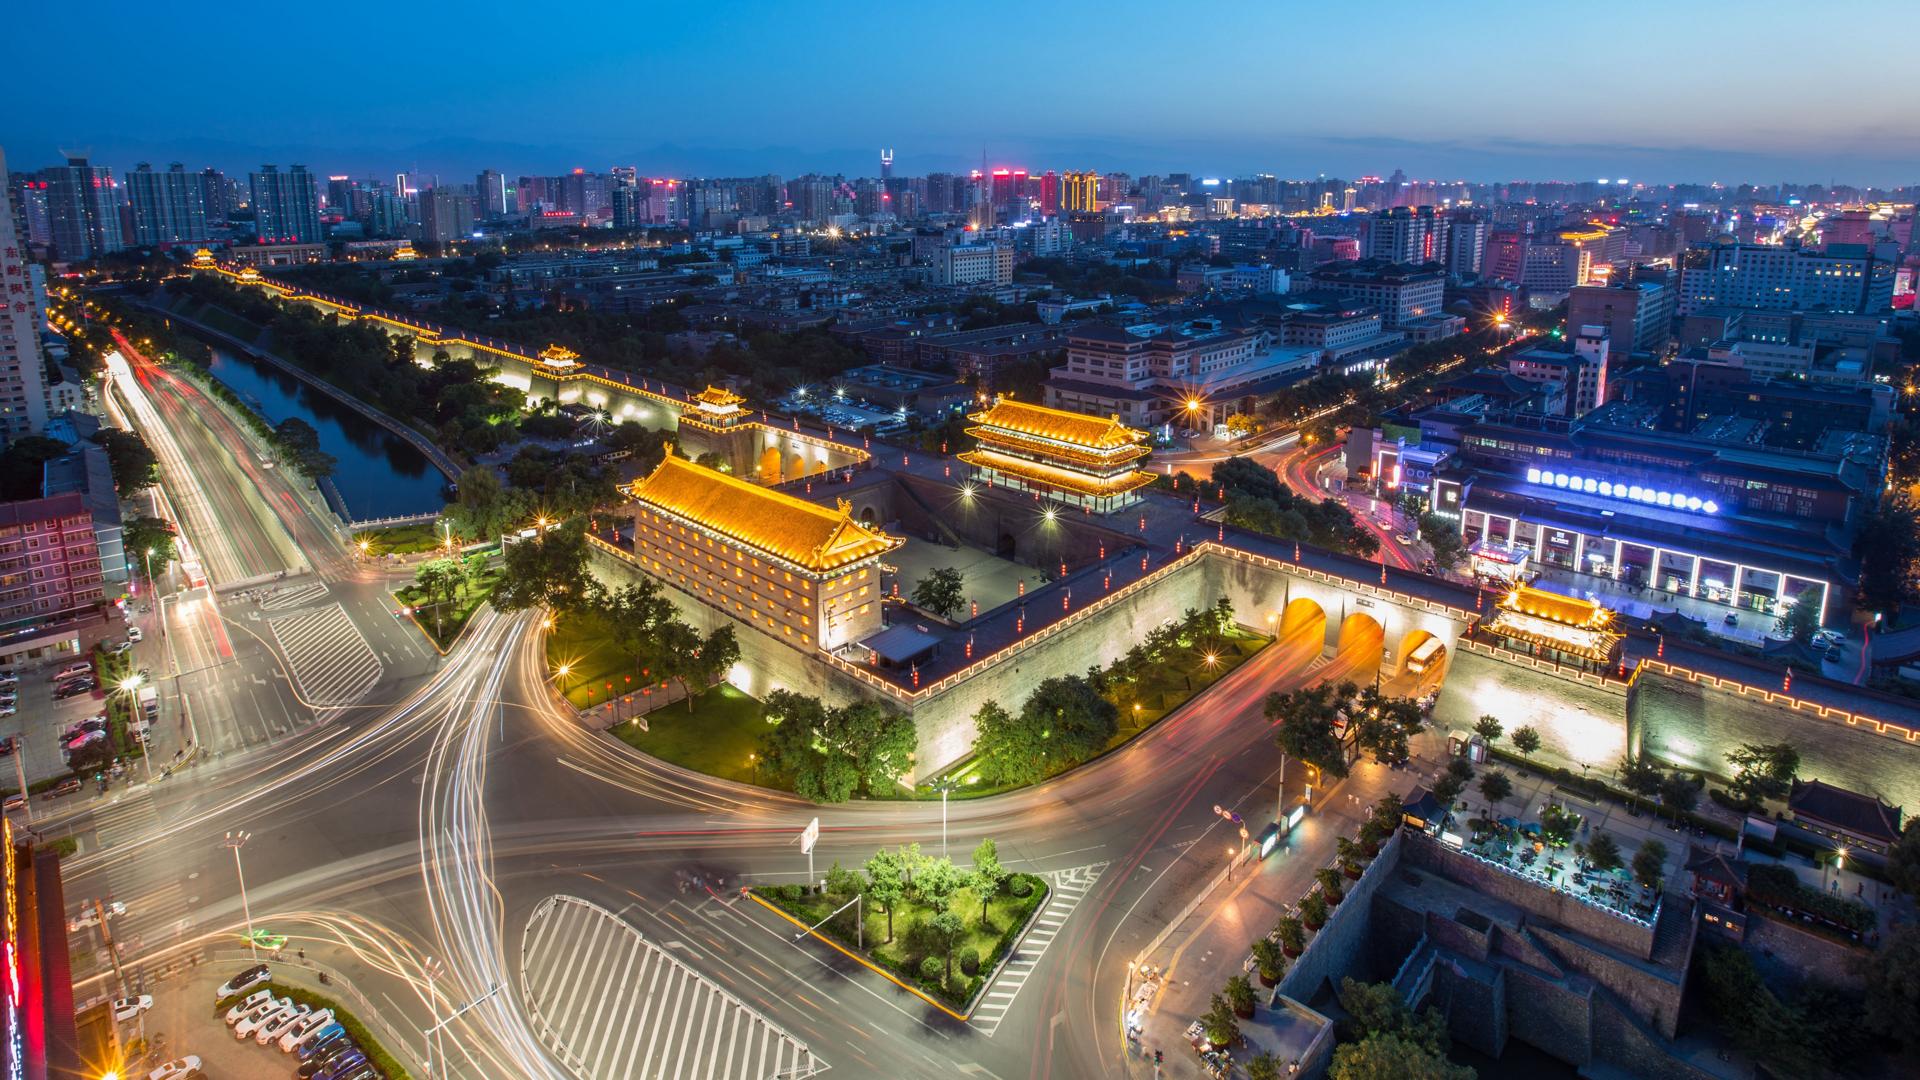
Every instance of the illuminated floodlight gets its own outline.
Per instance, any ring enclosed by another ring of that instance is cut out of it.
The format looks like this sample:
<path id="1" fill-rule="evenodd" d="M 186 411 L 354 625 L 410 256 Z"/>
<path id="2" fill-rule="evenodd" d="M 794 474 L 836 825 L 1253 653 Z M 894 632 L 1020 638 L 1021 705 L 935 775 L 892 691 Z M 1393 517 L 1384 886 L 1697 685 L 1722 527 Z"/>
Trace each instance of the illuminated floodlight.
<path id="1" fill-rule="evenodd" d="M 1673 505 L 1673 496 L 1671 492 L 1662 491 L 1657 494 L 1656 501 L 1660 506 L 1667 507 Z"/>
<path id="2" fill-rule="evenodd" d="M 1526 478 L 1529 483 L 1540 483 L 1542 478 L 1542 473 L 1539 468 L 1529 467 L 1526 472 Z"/>
<path id="3" fill-rule="evenodd" d="M 1700 508 L 1706 513 L 1711 514 L 1717 514 L 1719 511 L 1719 507 L 1716 501 L 1712 500 L 1705 500 Z"/>

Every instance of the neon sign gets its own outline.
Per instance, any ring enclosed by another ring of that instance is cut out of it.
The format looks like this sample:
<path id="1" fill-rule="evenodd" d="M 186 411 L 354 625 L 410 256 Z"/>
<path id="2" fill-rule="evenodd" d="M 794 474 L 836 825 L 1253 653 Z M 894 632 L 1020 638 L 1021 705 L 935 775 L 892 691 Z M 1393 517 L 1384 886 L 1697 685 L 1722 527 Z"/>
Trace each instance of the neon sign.
<path id="1" fill-rule="evenodd" d="M 6 1035 L 9 1051 L 8 1080 L 22 1080 L 24 1073 L 24 1051 L 20 1020 L 21 999 L 18 956 L 17 887 L 13 827 L 10 819 L 0 819 L 0 838 L 4 838 L 4 851 L 0 851 L 0 858 L 4 859 L 4 885 L 7 981 Z"/>
<path id="2" fill-rule="evenodd" d="M 1635 484 L 1617 483 L 1592 477 L 1530 467 L 1526 471 L 1526 478 L 1529 483 L 1673 509 L 1712 514 L 1720 512 L 1718 501 L 1657 488 Z"/>

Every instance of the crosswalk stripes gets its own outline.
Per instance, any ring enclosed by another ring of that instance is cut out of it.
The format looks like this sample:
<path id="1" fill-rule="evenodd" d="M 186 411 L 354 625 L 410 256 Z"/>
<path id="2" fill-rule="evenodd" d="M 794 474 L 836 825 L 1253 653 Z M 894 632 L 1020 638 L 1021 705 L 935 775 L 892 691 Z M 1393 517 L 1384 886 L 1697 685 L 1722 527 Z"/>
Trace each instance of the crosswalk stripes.
<path id="1" fill-rule="evenodd" d="M 1049 872 L 1045 875 L 1052 890 L 1046 904 L 1036 915 L 1029 929 L 987 989 L 969 1017 L 970 1024 L 991 1038 L 1010 1009 L 1018 993 L 1031 976 L 1045 952 L 1083 898 L 1103 873 L 1109 863 L 1100 863 Z"/>
<path id="2" fill-rule="evenodd" d="M 543 1045 L 579 1080 L 729 1080 L 736 1077 L 804 1078 L 829 1068 L 803 1044 L 598 905 L 570 896 L 553 896 L 544 901 L 529 918 L 521 948 L 521 993 Z"/>
<path id="3" fill-rule="evenodd" d="M 306 703 L 314 707 L 332 707 L 354 702 L 377 683 L 383 668 L 359 628 L 354 625 L 341 604 L 337 603 L 272 618 L 268 623 Z"/>
<path id="4" fill-rule="evenodd" d="M 259 607 L 264 610 L 288 610 L 300 607 L 318 600 L 329 594 L 329 586 L 323 581 L 314 580 L 291 586 L 281 587 L 259 602 Z"/>

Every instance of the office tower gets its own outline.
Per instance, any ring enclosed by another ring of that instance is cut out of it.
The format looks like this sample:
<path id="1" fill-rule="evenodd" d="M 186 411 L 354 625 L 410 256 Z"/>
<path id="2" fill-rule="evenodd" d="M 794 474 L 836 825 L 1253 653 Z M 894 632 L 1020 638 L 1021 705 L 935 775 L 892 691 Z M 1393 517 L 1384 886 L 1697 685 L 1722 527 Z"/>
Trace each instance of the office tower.
<path id="1" fill-rule="evenodd" d="M 1098 176 L 1091 172 L 1067 172 L 1063 178 L 1064 186 L 1063 205 L 1068 212 L 1092 212 L 1098 209 Z"/>
<path id="2" fill-rule="evenodd" d="M 45 363 L 40 344 L 40 329 L 30 295 L 34 287 L 29 275 L 26 247 L 16 234 L 9 185 L 0 184 L 0 442 L 9 442 L 24 435 L 40 431 L 46 424 Z M 0 178 L 7 175 L 4 152 L 0 149 Z"/>
<path id="3" fill-rule="evenodd" d="M 1445 256 L 1444 262 L 1449 273 L 1458 276 L 1479 275 L 1484 262 L 1488 231 L 1487 223 L 1477 219 L 1471 211 L 1456 211 L 1447 220 Z"/>
<path id="4" fill-rule="evenodd" d="M 1362 245 L 1363 257 L 1392 263 L 1417 264 L 1444 260 L 1446 253 L 1447 219 L 1437 214 L 1432 206 L 1413 207 L 1397 206 L 1364 220 L 1365 239 Z"/>
<path id="5" fill-rule="evenodd" d="M 1057 216 L 1061 210 L 1061 197 L 1060 178 L 1053 170 L 1049 170 L 1038 178 L 1038 197 L 1041 216 Z"/>
<path id="6" fill-rule="evenodd" d="M 293 165 L 285 172 L 270 164 L 250 176 L 250 198 L 256 221 L 256 234 L 261 243 L 318 243 L 324 239 L 319 218 L 319 201 L 315 178 L 304 165 Z"/>
<path id="7" fill-rule="evenodd" d="M 494 220 L 505 216 L 508 208 L 506 180 L 503 174 L 492 169 L 482 171 L 477 178 L 477 190 L 479 194 L 479 209 L 486 220 Z M 628 177 L 623 185 L 630 191 L 633 185 L 632 177 Z"/>
<path id="8" fill-rule="evenodd" d="M 144 162 L 125 178 L 133 225 L 133 243 L 141 245 L 205 242 L 209 236 L 200 174 L 186 172 L 183 165 L 173 162 L 166 172 L 157 172 Z"/>
<path id="9" fill-rule="evenodd" d="M 612 224 L 617 229 L 627 229 L 636 228 L 647 223 L 643 215 L 646 200 L 639 187 L 622 184 L 614 189 L 612 195 Z"/>
<path id="10" fill-rule="evenodd" d="M 997 168 L 992 171 L 991 200 L 995 209 L 1005 209 L 1011 206 L 1015 200 L 1017 188 L 1016 179 L 1013 171 L 1006 168 Z M 1024 179 L 1024 171 L 1020 178 Z"/>
<path id="11" fill-rule="evenodd" d="M 472 197 L 455 187 L 439 186 L 420 193 L 420 215 L 418 238 L 427 242 L 444 243 L 466 237 L 472 229 Z"/>
<path id="12" fill-rule="evenodd" d="M 373 235 L 387 237 L 402 237 L 407 233 L 412 219 L 408 201 L 401 195 L 382 192 L 372 198 L 369 217 L 369 230 Z"/>
<path id="13" fill-rule="evenodd" d="M 118 187 L 109 168 L 92 166 L 86 157 L 70 157 L 65 165 L 46 169 L 41 176 L 47 183 L 48 216 L 55 257 L 61 260 L 84 260 L 123 250 L 124 242 L 120 216 Z"/>
<path id="14" fill-rule="evenodd" d="M 328 177 L 326 193 L 326 205 L 328 209 L 350 214 L 353 201 L 353 190 L 355 186 L 349 176 L 337 175 Z"/>
<path id="15" fill-rule="evenodd" d="M 892 178 L 893 173 L 894 151 L 889 148 L 880 150 L 880 176 L 883 183 Z"/>
<path id="16" fill-rule="evenodd" d="M 1678 314 L 1685 316 L 1715 305 L 1772 310 L 1815 310 L 1874 315 L 1892 308 L 1895 264 L 1878 256 L 1873 248 L 1837 246 L 1825 253 L 1782 245 L 1718 243 L 1691 249 L 1683 256 Z"/>
<path id="17" fill-rule="evenodd" d="M 1638 353 L 1661 354 L 1669 342 L 1677 297 L 1675 288 L 1651 280 L 1576 287 L 1570 291 L 1567 324 L 1572 327 L 1607 327 L 1612 349 L 1619 354 Z"/>
<path id="18" fill-rule="evenodd" d="M 229 220 L 232 203 L 228 178 L 219 170 L 209 167 L 198 173 L 204 213 L 210 230 L 226 226 Z"/>
<path id="19" fill-rule="evenodd" d="M 1521 281 L 1526 266 L 1528 243 L 1528 236 L 1516 229 L 1500 229 L 1492 232 L 1488 238 L 1483 264 L 1485 277 L 1517 283 Z"/>

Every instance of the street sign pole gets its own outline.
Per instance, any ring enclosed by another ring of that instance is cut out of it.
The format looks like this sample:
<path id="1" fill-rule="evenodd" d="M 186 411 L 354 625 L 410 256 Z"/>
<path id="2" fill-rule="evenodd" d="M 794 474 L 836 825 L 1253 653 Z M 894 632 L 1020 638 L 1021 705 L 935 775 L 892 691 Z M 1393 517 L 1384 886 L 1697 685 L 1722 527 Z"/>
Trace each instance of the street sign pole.
<path id="1" fill-rule="evenodd" d="M 814 867 L 813 852 L 818 840 L 820 829 L 819 819 L 815 816 L 801 834 L 801 846 L 808 859 L 809 868 L 808 873 L 809 888 L 814 884 Z"/>

